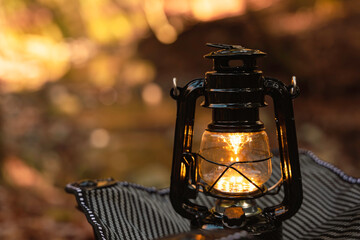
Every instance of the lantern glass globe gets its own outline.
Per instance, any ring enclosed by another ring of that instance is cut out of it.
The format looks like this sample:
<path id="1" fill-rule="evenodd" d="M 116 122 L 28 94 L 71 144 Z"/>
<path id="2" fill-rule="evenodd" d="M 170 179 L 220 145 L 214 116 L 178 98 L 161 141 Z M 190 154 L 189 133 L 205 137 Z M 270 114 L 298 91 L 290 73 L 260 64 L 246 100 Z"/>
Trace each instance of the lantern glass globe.
<path id="1" fill-rule="evenodd" d="M 232 133 L 216 132 L 212 132 L 207 130 L 203 133 L 200 148 L 198 166 L 200 177 L 208 186 L 214 185 L 213 189 L 224 194 L 250 194 L 258 189 L 270 178 L 272 171 L 271 160 L 271 156 L 268 137 L 265 131 L 253 132 L 236 132 Z"/>

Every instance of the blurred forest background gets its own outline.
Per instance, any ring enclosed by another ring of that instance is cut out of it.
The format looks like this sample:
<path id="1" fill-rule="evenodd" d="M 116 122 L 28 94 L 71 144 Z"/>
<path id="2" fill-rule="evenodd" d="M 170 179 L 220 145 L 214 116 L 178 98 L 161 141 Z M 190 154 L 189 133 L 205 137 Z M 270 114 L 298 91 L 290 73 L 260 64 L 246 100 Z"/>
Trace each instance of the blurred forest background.
<path id="1" fill-rule="evenodd" d="M 258 63 L 266 76 L 276 77 L 290 85 L 291 75 L 296 75 L 302 93 L 295 101 L 295 113 L 300 147 L 310 149 L 323 159 L 339 167 L 352 176 L 360 177 L 360 113 L 359 109 L 360 97 L 359 65 L 360 61 L 360 1 L 320 0 L 74 0 L 1 0 L 0 5 L 0 78 L 1 116 L 0 239 L 93 239 L 92 231 L 84 216 L 75 209 L 75 199 L 63 191 L 67 183 L 86 178 L 103 178 L 111 176 L 118 180 L 134 182 L 148 186 L 164 187 L 169 186 L 176 104 L 169 96 L 172 77 L 177 77 L 180 87 L 195 78 L 203 77 L 205 72 L 211 70 L 211 62 L 201 56 L 213 50 L 205 46 L 206 42 L 237 44 L 267 52 L 268 56 Z M 210 120 L 209 112 L 199 107 L 196 117 L 195 142 L 197 147 L 202 132 Z M 271 136 L 272 147 L 277 147 L 271 106 L 262 111 L 262 118 Z"/>

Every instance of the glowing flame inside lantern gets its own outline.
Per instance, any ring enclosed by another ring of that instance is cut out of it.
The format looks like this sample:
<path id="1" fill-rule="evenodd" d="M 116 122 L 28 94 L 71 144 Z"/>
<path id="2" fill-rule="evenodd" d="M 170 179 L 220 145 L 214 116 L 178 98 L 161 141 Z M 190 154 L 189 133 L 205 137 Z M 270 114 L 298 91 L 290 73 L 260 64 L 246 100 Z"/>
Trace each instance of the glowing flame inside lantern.
<path id="1" fill-rule="evenodd" d="M 235 155 L 237 154 L 244 144 L 252 140 L 246 135 L 238 133 L 231 133 L 227 136 L 221 136 L 224 142 L 228 144 L 229 146 L 233 151 Z"/>

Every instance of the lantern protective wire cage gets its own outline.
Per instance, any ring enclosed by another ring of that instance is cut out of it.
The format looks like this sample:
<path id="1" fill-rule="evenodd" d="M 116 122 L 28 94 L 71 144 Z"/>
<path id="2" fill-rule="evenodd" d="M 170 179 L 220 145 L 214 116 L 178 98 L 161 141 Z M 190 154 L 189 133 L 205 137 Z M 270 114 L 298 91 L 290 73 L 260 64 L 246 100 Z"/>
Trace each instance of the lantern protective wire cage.
<path id="1" fill-rule="evenodd" d="M 255 199 L 262 196 L 266 194 L 277 194 L 280 190 L 282 182 L 282 178 L 278 180 L 275 184 L 268 188 L 264 185 L 259 186 L 234 166 L 235 165 L 239 165 L 251 163 L 257 163 L 266 161 L 270 160 L 273 156 L 263 159 L 251 161 L 237 162 L 232 163 L 228 165 L 223 164 L 212 161 L 205 158 L 199 154 L 196 154 L 196 156 L 209 163 L 218 166 L 224 167 L 225 169 L 216 179 L 210 186 L 202 181 L 198 183 L 203 188 L 200 191 L 214 197 L 226 199 L 237 199 L 240 197 L 243 199 Z M 229 169 L 231 169 L 239 174 L 243 178 L 252 186 L 257 190 L 250 193 L 252 194 L 232 193 L 222 194 L 218 191 L 212 192 L 215 186 L 224 175 Z M 276 192 L 270 192 L 275 189 L 276 189 Z"/>

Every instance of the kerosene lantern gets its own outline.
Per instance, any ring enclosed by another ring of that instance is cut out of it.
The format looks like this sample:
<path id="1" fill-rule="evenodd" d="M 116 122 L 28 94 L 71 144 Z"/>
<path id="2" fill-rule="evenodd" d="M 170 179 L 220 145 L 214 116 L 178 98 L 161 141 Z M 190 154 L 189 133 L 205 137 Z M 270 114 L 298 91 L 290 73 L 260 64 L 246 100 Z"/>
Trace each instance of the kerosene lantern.
<path id="1" fill-rule="evenodd" d="M 302 187 L 296 134 L 292 104 L 292 100 L 299 92 L 296 82 L 288 86 L 275 79 L 264 77 L 256 65 L 256 59 L 267 54 L 258 50 L 248 49 L 238 45 L 216 44 L 206 44 L 219 49 L 204 56 L 213 60 L 213 71 L 206 72 L 205 79 L 195 79 L 182 88 L 175 86 L 170 93 L 177 102 L 177 113 L 173 159 L 170 193 L 170 199 L 175 211 L 182 216 L 191 220 L 191 228 L 196 229 L 225 228 L 238 228 L 265 239 L 281 239 L 281 222 L 293 216 L 298 210 L 302 202 Z M 273 99 L 280 157 L 281 179 L 271 187 L 265 187 L 272 173 L 271 154 L 268 137 L 263 124 L 259 118 L 259 108 L 266 106 L 264 99 L 265 95 L 269 95 Z M 196 99 L 204 95 L 203 107 L 212 109 L 212 121 L 203 133 L 199 152 L 192 152 L 192 142 Z M 284 196 L 282 201 L 278 205 L 260 209 L 256 203 L 256 199 L 283 188 Z M 214 207 L 210 209 L 195 202 L 200 192 L 216 199 Z"/>

